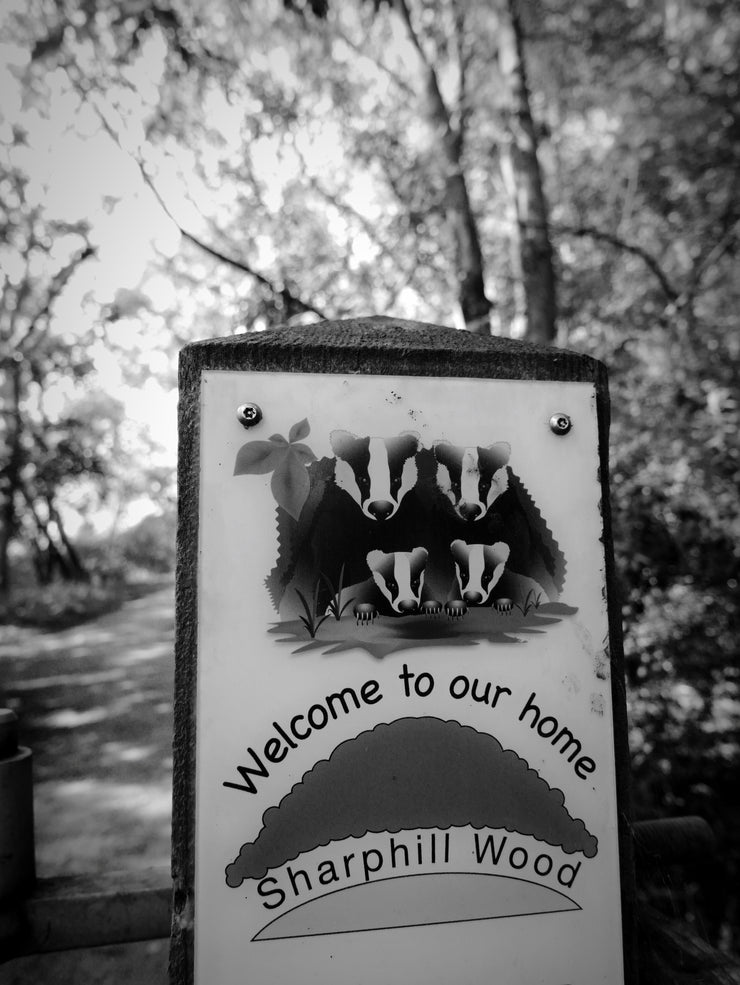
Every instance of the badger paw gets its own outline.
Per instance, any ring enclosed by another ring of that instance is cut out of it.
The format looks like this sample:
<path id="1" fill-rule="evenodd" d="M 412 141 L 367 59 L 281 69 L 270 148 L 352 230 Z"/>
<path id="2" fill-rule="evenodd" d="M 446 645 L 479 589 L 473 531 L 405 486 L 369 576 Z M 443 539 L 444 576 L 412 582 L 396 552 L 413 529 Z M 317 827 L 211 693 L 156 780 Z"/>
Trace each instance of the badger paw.
<path id="1" fill-rule="evenodd" d="M 445 605 L 445 610 L 449 620 L 458 620 L 463 618 L 467 614 L 468 610 L 467 606 L 463 600 L 450 600 Z"/>
<path id="2" fill-rule="evenodd" d="M 498 613 L 507 614 L 507 615 L 511 613 L 513 608 L 513 603 L 512 599 L 506 598 L 499 598 L 494 601 L 495 608 Z"/>
<path id="3" fill-rule="evenodd" d="M 435 600 L 429 600 L 422 603 L 420 610 L 422 614 L 428 617 L 436 618 L 440 616 L 443 610 L 443 607 L 442 603 Z"/>
<path id="4" fill-rule="evenodd" d="M 358 603 L 353 610 L 356 620 L 356 625 L 370 625 L 374 621 L 378 614 L 376 606 L 371 603 Z"/>

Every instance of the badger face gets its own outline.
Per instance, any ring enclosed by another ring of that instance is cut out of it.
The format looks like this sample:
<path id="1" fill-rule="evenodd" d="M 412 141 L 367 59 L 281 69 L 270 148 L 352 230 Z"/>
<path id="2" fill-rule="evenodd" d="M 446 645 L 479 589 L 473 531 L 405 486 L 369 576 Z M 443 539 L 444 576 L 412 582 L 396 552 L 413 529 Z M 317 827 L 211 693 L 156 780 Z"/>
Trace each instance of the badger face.
<path id="1" fill-rule="evenodd" d="M 416 485 L 417 471 L 415 457 L 419 449 L 419 436 L 412 433 L 405 433 L 393 438 L 357 437 L 346 431 L 333 431 L 330 437 L 331 448 L 336 456 L 335 483 L 353 498 L 368 518 L 378 521 L 387 520 L 395 514 L 403 498 Z"/>
<path id="2" fill-rule="evenodd" d="M 454 540 L 450 546 L 455 563 L 457 579 L 462 599 L 469 605 L 482 605 L 488 601 L 492 591 L 504 572 L 505 564 L 509 556 L 509 546 L 502 542 L 497 542 L 492 545 L 476 544 L 467 544 L 460 540 Z"/>
<path id="3" fill-rule="evenodd" d="M 511 451 L 509 443 L 499 442 L 485 448 L 478 446 L 469 447 L 455 446 L 445 440 L 434 443 L 434 452 L 437 463 L 437 484 L 450 500 L 457 514 L 466 521 L 477 521 L 482 519 L 495 501 L 508 487 L 508 472 L 506 467 Z"/>
<path id="4" fill-rule="evenodd" d="M 428 555 L 428 551 L 420 546 L 409 552 L 398 552 L 386 553 L 379 550 L 370 551 L 367 555 L 367 563 L 376 584 L 395 612 L 401 615 L 415 613 L 419 610 L 420 596 L 424 581 L 424 571 Z"/>

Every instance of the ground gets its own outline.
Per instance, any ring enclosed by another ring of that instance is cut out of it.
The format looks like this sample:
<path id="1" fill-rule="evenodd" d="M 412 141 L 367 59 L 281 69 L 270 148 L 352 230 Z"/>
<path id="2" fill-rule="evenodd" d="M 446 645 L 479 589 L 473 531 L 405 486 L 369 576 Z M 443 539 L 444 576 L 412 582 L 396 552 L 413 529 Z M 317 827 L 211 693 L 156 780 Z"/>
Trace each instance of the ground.
<path id="1" fill-rule="evenodd" d="M 34 797 L 37 869 L 40 876 L 85 872 L 122 871 L 169 864 L 170 845 L 174 656 L 174 587 L 170 584 L 92 622 L 56 633 L 0 626 L 0 707 L 11 707 L 20 718 L 21 742 L 34 752 Z M 2 985 L 114 985 L 163 985 L 167 980 L 167 940 L 23 958 L 0 967 Z"/>

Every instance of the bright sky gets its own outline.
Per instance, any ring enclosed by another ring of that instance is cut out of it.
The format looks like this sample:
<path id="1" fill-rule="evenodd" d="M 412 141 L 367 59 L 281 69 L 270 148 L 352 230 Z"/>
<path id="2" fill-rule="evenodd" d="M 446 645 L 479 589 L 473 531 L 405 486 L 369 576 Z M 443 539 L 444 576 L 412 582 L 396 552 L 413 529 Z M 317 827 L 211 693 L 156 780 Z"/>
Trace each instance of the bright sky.
<path id="1" fill-rule="evenodd" d="M 76 222 L 83 218 L 90 224 L 90 239 L 98 255 L 80 266 L 55 306 L 52 331 L 72 342 L 97 324 L 99 339 L 87 350 L 95 365 L 95 373 L 85 381 L 85 388 L 97 388 L 122 400 L 131 425 L 141 425 L 161 448 L 160 463 L 174 466 L 176 459 L 176 393 L 160 385 L 156 377 L 169 369 L 169 356 L 156 345 L 156 319 L 125 319 L 108 325 L 103 336 L 99 330 L 100 305 L 112 302 L 120 290 L 144 288 L 156 315 L 174 302 L 174 287 L 168 279 L 154 271 L 158 255 L 172 256 L 179 248 L 180 234 L 144 184 L 137 166 L 102 128 L 96 111 L 80 102 L 65 73 L 58 69 L 48 77 L 50 100 L 48 114 L 23 103 L 28 99 L 12 69 L 24 67 L 28 52 L 9 44 L 0 45 L 0 153 L 9 164 L 17 167 L 28 176 L 26 204 L 40 207 L 48 221 Z M 81 394 L 80 385 L 67 376 L 50 383 L 43 393 L 43 408 L 52 420 Z M 142 350 L 138 362 L 153 373 L 143 385 L 134 387 L 125 382 L 119 350 Z M 156 76 L 161 69 L 162 48 L 154 43 L 142 46 L 138 77 Z M 24 259 L 5 250 L 0 255 L 4 277 L 12 282 L 24 274 Z M 78 237 L 70 236 L 66 244 L 62 238 L 57 259 L 60 267 L 81 245 Z M 131 106 L 132 119 L 143 117 L 146 96 L 157 93 L 152 84 L 142 86 L 140 106 Z M 152 510 L 151 503 L 133 503 L 129 522 Z M 12 126 L 20 126 L 26 135 L 25 145 L 12 146 Z"/>
<path id="2" fill-rule="evenodd" d="M 210 239 L 202 216 L 225 222 L 233 213 L 237 190 L 231 182 L 218 180 L 220 160 L 239 160 L 244 151 L 244 118 L 249 111 L 248 96 L 230 102 L 216 85 L 206 96 L 207 118 L 221 140 L 219 148 L 200 148 L 199 160 L 210 180 L 207 185 L 197 177 L 195 152 L 168 138 L 155 147 L 145 141 L 145 121 L 158 99 L 166 46 L 156 29 L 146 35 L 123 83 L 111 82 L 104 96 L 93 90 L 84 101 L 63 69 L 51 70 L 45 78 L 47 101 L 25 92 L 18 77 L 28 63 L 28 50 L 12 43 L 0 44 L 0 156 L 28 176 L 27 204 L 40 206 L 46 219 L 71 222 L 88 221 L 96 256 L 79 267 L 54 309 L 52 330 L 71 342 L 95 327 L 99 339 L 88 349 L 96 372 L 83 383 L 123 400 L 130 424 L 142 426 L 162 449 L 160 462 L 174 466 L 176 457 L 176 394 L 158 381 L 171 370 L 171 330 L 164 315 L 179 310 L 182 322 L 196 326 L 204 313 L 197 311 L 197 292 L 184 292 L 161 272 L 161 258 L 174 257 L 180 251 L 180 232 L 144 181 L 137 160 L 144 163 L 173 215 L 184 228 Z M 317 176 L 351 172 L 347 202 L 372 222 L 383 206 L 370 174 L 343 161 L 341 134 L 329 100 L 313 106 L 310 124 L 297 134 L 292 145 L 279 133 L 263 135 L 250 143 L 250 163 L 263 189 L 266 207 L 277 215 L 282 208 L 284 189 L 306 170 Z M 289 51 L 277 47 L 267 54 L 252 50 L 249 61 L 300 92 L 301 82 L 293 73 Z M 43 407 L 52 419 L 80 394 L 80 383 L 61 378 L 44 389 Z M 101 323 L 101 307 L 139 292 L 148 299 L 148 310 L 136 310 L 114 322 Z M 351 239 L 352 262 L 374 260 L 378 247 L 361 232 Z M 0 250 L 3 273 L 11 282 L 24 275 L 26 258 Z M 134 387 L 126 381 L 122 356 L 127 350 L 151 377 Z M 276 259 L 272 241 L 265 235 L 256 238 L 255 265 L 268 270 Z M 373 63 L 348 49 L 353 65 L 377 85 L 388 84 Z M 93 51 L 79 45 L 77 69 L 101 71 Z M 82 245 L 78 237 L 60 244 L 57 270 Z M 332 232 L 346 241 L 346 222 L 332 209 L 327 218 Z M 19 0 L 7 0 L 0 20 L 24 4 Z M 13 145 L 13 126 L 25 132 L 25 144 Z M 148 505 L 139 503 L 130 518 Z"/>

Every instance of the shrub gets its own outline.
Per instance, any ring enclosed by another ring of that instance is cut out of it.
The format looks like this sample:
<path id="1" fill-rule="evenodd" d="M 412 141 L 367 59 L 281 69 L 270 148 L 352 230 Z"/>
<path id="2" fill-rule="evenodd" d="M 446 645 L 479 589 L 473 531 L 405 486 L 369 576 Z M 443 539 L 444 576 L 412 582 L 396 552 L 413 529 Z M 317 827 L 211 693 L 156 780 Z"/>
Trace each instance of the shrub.
<path id="1" fill-rule="evenodd" d="M 67 628 L 118 608 L 126 597 L 125 590 L 120 583 L 103 586 L 80 582 L 65 582 L 57 581 L 45 586 L 26 586 L 10 593 L 8 597 L 0 601 L 0 623 L 33 626 L 44 629 L 56 629 Z"/>
<path id="2" fill-rule="evenodd" d="M 157 573 L 168 573 L 174 570 L 175 560 L 176 517 L 173 510 L 148 516 L 120 536 L 119 543 L 122 556 L 127 563 L 145 571 Z"/>

